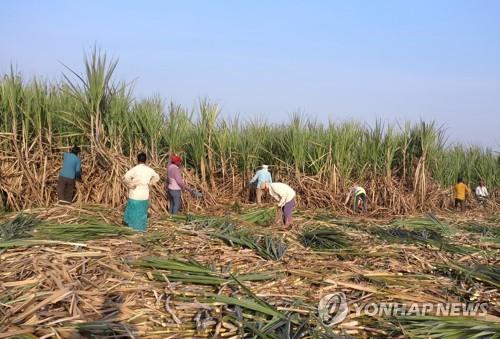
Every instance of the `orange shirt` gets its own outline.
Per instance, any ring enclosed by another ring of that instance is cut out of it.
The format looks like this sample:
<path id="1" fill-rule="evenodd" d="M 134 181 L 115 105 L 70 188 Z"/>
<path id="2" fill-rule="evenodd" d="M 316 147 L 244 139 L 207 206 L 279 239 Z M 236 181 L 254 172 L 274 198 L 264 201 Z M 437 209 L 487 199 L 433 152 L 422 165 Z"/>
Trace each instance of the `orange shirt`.
<path id="1" fill-rule="evenodd" d="M 465 200 L 466 191 L 468 193 L 470 192 L 468 186 L 463 183 L 459 183 L 455 185 L 455 198 L 461 200 Z"/>

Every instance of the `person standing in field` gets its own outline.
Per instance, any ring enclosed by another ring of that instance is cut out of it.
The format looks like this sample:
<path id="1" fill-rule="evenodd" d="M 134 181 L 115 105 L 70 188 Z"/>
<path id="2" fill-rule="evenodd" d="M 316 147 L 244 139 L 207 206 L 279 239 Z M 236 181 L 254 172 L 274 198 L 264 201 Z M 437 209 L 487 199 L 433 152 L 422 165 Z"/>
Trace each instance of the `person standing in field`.
<path id="1" fill-rule="evenodd" d="M 475 193 L 477 198 L 481 205 L 485 205 L 484 204 L 487 200 L 489 196 L 488 190 L 487 189 L 483 180 L 480 180 L 479 184 L 476 188 Z"/>
<path id="2" fill-rule="evenodd" d="M 353 198 L 353 209 L 354 213 L 357 213 L 360 206 L 361 204 L 361 210 L 364 212 L 368 211 L 367 210 L 367 202 L 368 198 L 365 189 L 357 184 L 356 183 L 350 191 L 345 202 L 346 205 L 349 200 L 352 194 Z"/>
<path id="3" fill-rule="evenodd" d="M 57 193 L 59 201 L 70 203 L 73 201 L 75 191 L 76 181 L 77 180 L 81 181 L 81 162 L 78 156 L 80 152 L 80 147 L 76 146 L 73 146 L 70 152 L 65 152 L 63 156 L 63 164 L 59 176 L 57 188 Z"/>
<path id="4" fill-rule="evenodd" d="M 282 213 L 282 220 L 285 227 L 290 227 L 292 223 L 292 216 L 293 210 L 296 204 L 295 201 L 296 192 L 288 185 L 283 183 L 275 182 L 277 183 L 263 182 L 262 189 L 269 192 L 272 197 L 278 202 L 278 208 L 280 208 Z"/>
<path id="5" fill-rule="evenodd" d="M 175 214 L 181 209 L 182 205 L 182 190 L 186 190 L 190 192 L 194 197 L 200 197 L 202 194 L 189 188 L 183 179 L 180 167 L 182 163 L 182 158 L 176 154 L 172 154 L 170 158 L 170 162 L 167 166 L 167 189 L 169 197 L 170 203 L 169 214 Z"/>
<path id="6" fill-rule="evenodd" d="M 254 176 L 249 182 L 250 185 L 256 185 L 256 201 L 259 207 L 260 205 L 261 207 L 262 197 L 265 192 L 264 188 L 263 190 L 263 185 L 266 183 L 272 183 L 272 178 L 270 173 L 268 169 L 268 165 L 261 165 L 262 168 L 256 172 Z"/>
<path id="7" fill-rule="evenodd" d="M 146 165 L 147 158 L 146 154 L 142 152 L 138 154 L 137 159 L 138 164 L 126 173 L 122 179 L 129 190 L 128 195 L 128 199 L 124 214 L 124 223 L 135 230 L 145 232 L 146 230 L 148 219 L 149 197 L 149 187 L 159 181 L 160 177 L 153 169 Z"/>
<path id="8" fill-rule="evenodd" d="M 455 186 L 455 209 L 458 209 L 459 205 L 461 211 L 464 211 L 465 207 L 465 203 L 466 195 L 470 194 L 470 190 L 466 184 L 464 184 L 463 179 L 462 177 L 458 177 L 457 182 Z"/>

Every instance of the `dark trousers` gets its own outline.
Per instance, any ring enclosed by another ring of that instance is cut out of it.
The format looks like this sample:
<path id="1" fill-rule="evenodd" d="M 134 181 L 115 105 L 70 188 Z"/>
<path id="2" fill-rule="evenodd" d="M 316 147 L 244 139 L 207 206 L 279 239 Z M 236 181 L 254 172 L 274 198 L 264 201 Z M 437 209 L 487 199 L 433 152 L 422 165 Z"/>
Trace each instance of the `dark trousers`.
<path id="1" fill-rule="evenodd" d="M 168 190 L 170 202 L 169 214 L 176 214 L 180 209 L 182 205 L 181 194 L 182 190 L 172 190 L 170 189 Z"/>
<path id="2" fill-rule="evenodd" d="M 248 189 L 249 187 L 248 196 L 248 201 L 251 202 L 256 202 L 257 196 L 257 186 L 256 182 L 254 183 L 249 184 Z"/>
<path id="3" fill-rule="evenodd" d="M 75 189 L 75 179 L 71 179 L 60 176 L 58 180 L 57 191 L 59 201 L 60 200 L 71 203 L 73 200 Z"/>
<path id="4" fill-rule="evenodd" d="M 459 208 L 462 210 L 464 210 L 465 205 L 465 201 L 461 199 L 457 199 L 456 197 L 455 202 L 455 208 L 461 207 Z"/>
<path id="5" fill-rule="evenodd" d="M 367 208 L 367 199 L 366 195 L 362 193 L 354 197 L 354 212 L 357 212 L 360 202 L 362 203 L 362 208 L 363 212 L 366 212 Z"/>

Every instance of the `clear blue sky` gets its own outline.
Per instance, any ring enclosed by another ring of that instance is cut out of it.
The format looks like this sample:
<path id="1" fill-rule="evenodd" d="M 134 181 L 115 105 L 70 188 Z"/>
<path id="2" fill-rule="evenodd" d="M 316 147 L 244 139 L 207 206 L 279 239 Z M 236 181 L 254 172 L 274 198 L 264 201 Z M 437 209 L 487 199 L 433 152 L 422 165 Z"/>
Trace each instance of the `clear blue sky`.
<path id="1" fill-rule="evenodd" d="M 451 140 L 500 147 L 500 0 L 372 1 L 249 1 L 39 1 L 3 0 L 0 9 L 0 72 L 8 71 L 11 61 L 27 76 L 40 75 L 49 78 L 58 78 L 63 70 L 60 62 L 81 70 L 83 53 L 96 43 L 112 55 L 120 59 L 118 74 L 120 78 L 135 80 L 135 93 L 141 97 L 159 93 L 163 98 L 191 107 L 200 96 L 221 103 L 224 115 L 263 116 L 272 121 L 286 121 L 290 113 L 298 111 L 323 121 L 356 119 L 370 123 L 380 118 L 387 122 L 426 119 L 433 119 L 447 127 Z"/>

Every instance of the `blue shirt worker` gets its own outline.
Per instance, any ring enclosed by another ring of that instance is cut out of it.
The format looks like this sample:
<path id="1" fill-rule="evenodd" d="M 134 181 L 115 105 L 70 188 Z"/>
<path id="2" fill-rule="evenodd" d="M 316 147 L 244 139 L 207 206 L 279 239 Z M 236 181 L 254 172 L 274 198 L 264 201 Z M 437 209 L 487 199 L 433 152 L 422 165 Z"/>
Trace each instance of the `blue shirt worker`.
<path id="1" fill-rule="evenodd" d="M 73 201 L 75 190 L 76 180 L 81 180 L 81 162 L 78 156 L 80 152 L 80 148 L 78 146 L 74 146 L 70 152 L 64 153 L 63 158 L 63 163 L 58 180 L 57 191 L 59 201 L 70 203 Z"/>
<path id="2" fill-rule="evenodd" d="M 252 184 L 256 184 L 256 197 L 257 203 L 260 207 L 261 203 L 263 194 L 265 193 L 264 186 L 265 183 L 272 183 L 272 178 L 270 173 L 268 169 L 268 165 L 262 165 L 260 170 L 258 170 L 254 176 L 250 181 L 249 183 Z"/>

